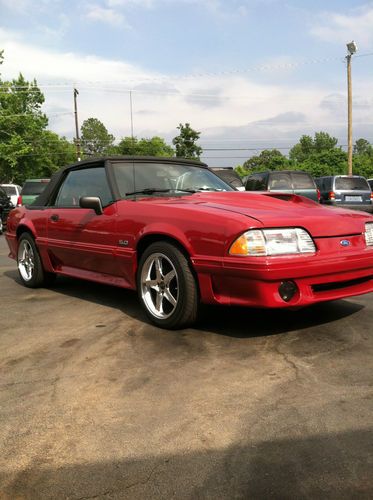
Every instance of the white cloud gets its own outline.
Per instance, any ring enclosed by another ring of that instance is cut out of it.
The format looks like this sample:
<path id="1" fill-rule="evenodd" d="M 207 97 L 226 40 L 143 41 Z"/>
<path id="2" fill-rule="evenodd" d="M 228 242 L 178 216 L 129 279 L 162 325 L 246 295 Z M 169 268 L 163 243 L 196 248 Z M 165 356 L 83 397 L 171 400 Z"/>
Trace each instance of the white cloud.
<path id="1" fill-rule="evenodd" d="M 5 48 L 5 61 L 1 69 L 4 78 L 14 78 L 21 70 L 27 79 L 36 78 L 46 96 L 45 109 L 48 115 L 53 116 L 50 123 L 51 128 L 58 133 L 72 137 L 74 133 L 74 123 L 72 90 L 75 85 L 79 90 L 79 116 L 80 122 L 90 117 L 98 117 L 117 138 L 130 134 L 130 111 L 129 90 L 132 90 L 135 134 L 140 137 L 159 135 L 169 139 L 177 134 L 176 126 L 181 122 L 190 122 L 195 129 L 202 131 L 202 138 L 219 140 L 225 145 L 225 140 L 239 137 L 246 138 L 246 144 L 274 144 L 275 139 L 298 138 L 303 133 L 312 133 L 320 129 L 333 132 L 337 130 L 344 131 L 346 120 L 342 110 L 345 89 L 304 84 L 293 85 L 277 83 L 272 70 L 265 83 L 255 83 L 250 72 L 246 75 L 232 74 L 183 78 L 159 74 L 123 61 L 109 60 L 94 56 L 54 51 L 50 49 L 31 45 L 27 39 L 8 31 L 0 30 L 0 46 Z M 365 123 L 372 122 L 373 106 L 371 95 L 372 81 L 356 82 L 354 89 L 354 100 L 365 105 L 354 108 L 354 129 L 364 138 Z M 339 106 L 334 106 L 330 95 L 341 94 Z"/>
<path id="2" fill-rule="evenodd" d="M 26 10 L 25 9 L 29 7 L 30 3 L 30 0 L 0 0 L 0 7 L 5 9 L 19 13 L 21 13 Z"/>
<path id="3" fill-rule="evenodd" d="M 236 16 L 242 17 L 247 15 L 248 11 L 247 2 L 231 2 L 228 4 L 222 0 L 178 0 L 178 4 L 187 4 L 196 6 L 199 8 L 207 10 L 214 16 L 226 19 Z M 117 12 L 125 10 L 131 7 L 137 7 L 150 9 L 159 6 L 165 6 L 175 4 L 175 0 L 105 0 L 105 4 L 109 9 L 113 9 Z"/>
<path id="4" fill-rule="evenodd" d="M 123 15 L 115 10 L 111 8 L 106 8 L 96 5 L 90 5 L 87 12 L 86 17 L 88 19 L 97 22 L 101 22 L 115 26 L 123 25 L 125 23 L 125 19 Z"/>
<path id="5" fill-rule="evenodd" d="M 156 0 L 106 0 L 106 2 L 107 6 L 112 8 L 117 7 L 128 7 L 132 5 L 137 5 L 141 7 L 144 7 L 149 8 L 153 6 L 155 4 Z"/>
<path id="6" fill-rule="evenodd" d="M 328 42 L 337 43 L 347 43 L 353 39 L 359 44 L 367 46 L 373 44 L 373 7 L 372 4 L 352 10 L 349 14 L 326 12 L 319 16 L 319 20 L 317 24 L 312 27 L 311 32 L 316 37 Z"/>

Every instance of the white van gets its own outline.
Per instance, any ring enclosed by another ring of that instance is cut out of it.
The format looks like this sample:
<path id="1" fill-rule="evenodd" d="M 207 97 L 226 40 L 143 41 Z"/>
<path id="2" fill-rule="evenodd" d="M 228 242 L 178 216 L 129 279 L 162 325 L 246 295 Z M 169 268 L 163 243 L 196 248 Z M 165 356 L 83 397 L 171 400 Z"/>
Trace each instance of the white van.
<path id="1" fill-rule="evenodd" d="M 15 207 L 18 205 L 18 199 L 20 195 L 21 191 L 22 188 L 18 185 L 14 184 L 1 184 L 1 187 L 5 190 L 6 194 L 10 197 L 12 205 Z"/>

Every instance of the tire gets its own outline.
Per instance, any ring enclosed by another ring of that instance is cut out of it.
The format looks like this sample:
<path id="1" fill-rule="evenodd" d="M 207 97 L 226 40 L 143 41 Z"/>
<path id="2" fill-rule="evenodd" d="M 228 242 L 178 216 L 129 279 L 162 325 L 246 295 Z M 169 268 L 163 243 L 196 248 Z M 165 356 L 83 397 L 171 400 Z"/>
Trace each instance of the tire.
<path id="1" fill-rule="evenodd" d="M 21 234 L 18 242 L 17 259 L 17 265 L 20 278 L 24 286 L 31 288 L 36 288 L 50 285 L 54 282 L 56 275 L 53 273 L 46 272 L 43 268 L 40 256 L 34 240 L 31 234 L 26 232 Z"/>
<path id="2" fill-rule="evenodd" d="M 157 242 L 150 245 L 141 256 L 137 276 L 137 289 L 140 300 L 150 321 L 161 328 L 172 329 L 180 329 L 193 324 L 196 320 L 198 312 L 198 292 L 196 280 L 192 272 L 190 262 L 176 246 L 167 242 Z"/>

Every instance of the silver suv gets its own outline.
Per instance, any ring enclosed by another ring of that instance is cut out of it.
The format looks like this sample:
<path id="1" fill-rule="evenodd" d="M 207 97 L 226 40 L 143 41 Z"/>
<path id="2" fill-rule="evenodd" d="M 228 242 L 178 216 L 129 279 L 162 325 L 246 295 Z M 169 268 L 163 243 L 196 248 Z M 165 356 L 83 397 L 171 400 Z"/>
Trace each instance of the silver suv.
<path id="1" fill-rule="evenodd" d="M 361 176 L 356 176 L 338 175 L 336 176 L 328 176 L 316 178 L 316 183 L 320 191 L 320 202 L 326 204 L 337 206 L 343 208 L 362 210 L 373 213 L 373 197 L 371 188 L 366 179 Z"/>

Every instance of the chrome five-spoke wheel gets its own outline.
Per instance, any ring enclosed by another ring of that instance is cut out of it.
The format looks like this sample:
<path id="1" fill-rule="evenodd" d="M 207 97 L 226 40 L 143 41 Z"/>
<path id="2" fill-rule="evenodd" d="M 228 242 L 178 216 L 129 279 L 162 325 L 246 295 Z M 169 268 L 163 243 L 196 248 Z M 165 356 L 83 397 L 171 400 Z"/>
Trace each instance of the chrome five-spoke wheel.
<path id="1" fill-rule="evenodd" d="M 171 260 L 165 255 L 161 253 L 156 253 L 149 256 L 146 260 L 141 271 L 141 294 L 144 303 L 152 315 L 160 319 L 166 319 L 172 315 L 178 303 L 179 288 L 177 272 Z"/>
<path id="2" fill-rule="evenodd" d="M 18 242 L 17 261 L 18 270 L 21 281 L 26 287 L 35 288 L 52 284 L 55 278 L 55 274 L 44 270 L 40 255 L 33 236 L 29 232 L 25 232 L 20 235 Z"/>
<path id="3" fill-rule="evenodd" d="M 179 248 L 170 242 L 158 241 L 149 245 L 142 254 L 139 263 L 137 278 L 137 286 L 139 297 L 150 320 L 159 327 L 170 329 L 183 328 L 190 325 L 196 320 L 198 309 L 198 290 L 191 263 L 186 254 Z"/>
<path id="4" fill-rule="evenodd" d="M 20 274 L 24 281 L 28 282 L 33 278 L 35 265 L 35 257 L 33 249 L 29 241 L 24 239 L 19 243 L 18 254 L 18 267 Z"/>

